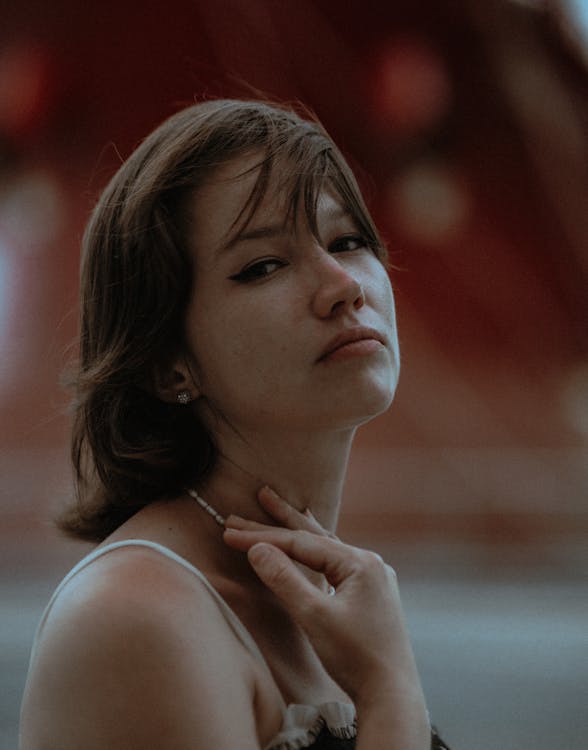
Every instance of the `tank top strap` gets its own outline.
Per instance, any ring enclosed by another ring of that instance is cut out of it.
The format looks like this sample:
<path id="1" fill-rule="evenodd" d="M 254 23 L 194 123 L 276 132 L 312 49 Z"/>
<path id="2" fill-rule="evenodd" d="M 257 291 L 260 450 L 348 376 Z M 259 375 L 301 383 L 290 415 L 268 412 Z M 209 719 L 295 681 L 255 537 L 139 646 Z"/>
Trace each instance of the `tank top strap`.
<path id="1" fill-rule="evenodd" d="M 98 558 L 114 550 L 129 547 L 141 547 L 151 549 L 168 558 L 194 574 L 206 588 L 217 604 L 226 621 L 239 639 L 255 658 L 259 660 L 271 674 L 268 664 L 252 636 L 239 618 L 202 572 L 188 561 L 170 549 L 158 543 L 147 540 L 137 539 L 129 539 L 111 543 L 94 550 L 77 563 L 62 580 L 53 593 L 45 609 L 37 630 L 38 635 L 58 595 L 71 579 L 78 573 Z"/>

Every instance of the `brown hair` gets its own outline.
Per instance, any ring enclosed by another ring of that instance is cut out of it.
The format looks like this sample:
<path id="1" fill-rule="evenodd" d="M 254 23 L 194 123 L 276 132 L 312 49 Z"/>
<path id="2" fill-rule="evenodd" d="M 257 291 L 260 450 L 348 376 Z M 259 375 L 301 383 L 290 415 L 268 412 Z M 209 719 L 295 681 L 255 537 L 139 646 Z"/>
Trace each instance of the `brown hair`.
<path id="1" fill-rule="evenodd" d="M 143 506 L 157 499 L 174 497 L 201 481 L 214 467 L 216 453 L 212 437 L 189 408 L 162 402 L 153 391 L 155 372 L 184 351 L 184 319 L 191 292 L 192 267 L 188 250 L 186 200 L 215 168 L 245 152 L 260 151 L 259 176 L 241 216 L 245 226 L 255 214 L 273 174 L 279 170 L 279 187 L 288 190 L 290 212 L 294 214 L 302 201 L 310 225 L 316 232 L 316 206 L 321 185 L 328 182 L 337 192 L 375 253 L 383 260 L 386 254 L 351 170 L 320 124 L 285 107 L 254 101 L 218 100 L 192 105 L 169 118 L 144 140 L 111 180 L 94 209 L 83 239 L 81 288 L 80 353 L 75 380 L 76 389 L 71 452 L 75 472 L 76 500 L 57 521 L 61 529 L 78 538 L 100 541 Z"/>

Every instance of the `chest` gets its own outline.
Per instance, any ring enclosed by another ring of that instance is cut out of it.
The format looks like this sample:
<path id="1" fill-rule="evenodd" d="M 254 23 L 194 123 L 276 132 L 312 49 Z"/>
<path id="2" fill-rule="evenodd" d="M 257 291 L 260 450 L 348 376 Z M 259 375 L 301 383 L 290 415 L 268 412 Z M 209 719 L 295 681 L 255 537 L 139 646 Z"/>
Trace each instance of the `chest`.
<path id="1" fill-rule="evenodd" d="M 245 627 L 257 645 L 268 668 L 265 672 L 267 680 L 287 705 L 292 703 L 316 705 L 333 701 L 350 702 L 349 698 L 327 673 L 306 636 L 293 620 L 284 611 L 275 600 L 255 597 L 234 587 L 229 586 L 221 593 Z"/>

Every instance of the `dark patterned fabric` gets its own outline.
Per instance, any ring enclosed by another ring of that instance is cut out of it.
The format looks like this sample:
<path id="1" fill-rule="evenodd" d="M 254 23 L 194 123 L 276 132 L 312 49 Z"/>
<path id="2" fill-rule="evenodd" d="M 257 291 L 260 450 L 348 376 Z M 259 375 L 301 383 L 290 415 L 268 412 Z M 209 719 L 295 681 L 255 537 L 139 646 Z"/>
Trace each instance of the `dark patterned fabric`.
<path id="1" fill-rule="evenodd" d="M 355 738 L 342 738 L 333 736 L 326 727 L 324 727 L 313 743 L 308 746 L 308 750 L 354 750 L 356 741 Z"/>
<path id="2" fill-rule="evenodd" d="M 431 750 L 450 750 L 450 749 L 441 738 L 438 734 L 436 728 L 432 726 L 432 733 Z"/>
<path id="3" fill-rule="evenodd" d="M 308 746 L 308 750 L 354 750 L 356 741 L 355 738 L 349 739 L 334 737 L 325 726 L 322 730 L 314 742 Z M 431 746 L 431 750 L 451 750 L 438 735 L 436 728 L 433 728 L 432 733 Z"/>

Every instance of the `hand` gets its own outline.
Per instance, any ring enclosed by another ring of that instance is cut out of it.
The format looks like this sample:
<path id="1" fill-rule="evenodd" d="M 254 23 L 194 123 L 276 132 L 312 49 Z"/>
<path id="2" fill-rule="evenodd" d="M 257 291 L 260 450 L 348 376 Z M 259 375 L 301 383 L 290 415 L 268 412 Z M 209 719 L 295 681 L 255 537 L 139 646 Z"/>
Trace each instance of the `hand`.
<path id="1" fill-rule="evenodd" d="M 306 633 L 327 671 L 358 705 L 377 699 L 385 692 L 391 701 L 423 701 L 421 687 L 404 621 L 395 572 L 377 554 L 345 544 L 322 528 L 309 512 L 301 513 L 265 487 L 259 494 L 259 502 L 267 512 L 286 528 L 277 528 L 231 516 L 226 521 L 225 542 L 234 548 L 246 551 L 256 573 Z M 311 570 L 324 575 L 336 593 L 332 596 L 313 585 L 295 563 L 299 563 Z"/>

